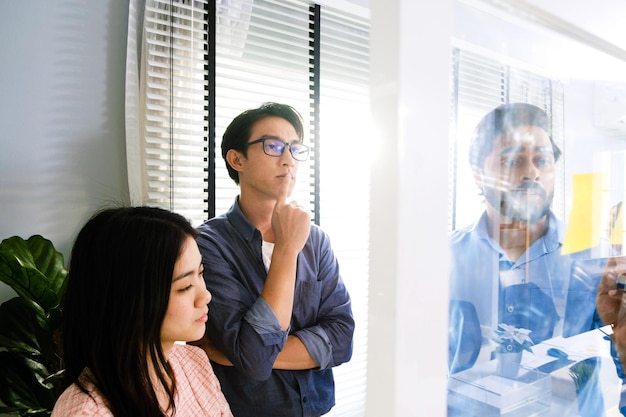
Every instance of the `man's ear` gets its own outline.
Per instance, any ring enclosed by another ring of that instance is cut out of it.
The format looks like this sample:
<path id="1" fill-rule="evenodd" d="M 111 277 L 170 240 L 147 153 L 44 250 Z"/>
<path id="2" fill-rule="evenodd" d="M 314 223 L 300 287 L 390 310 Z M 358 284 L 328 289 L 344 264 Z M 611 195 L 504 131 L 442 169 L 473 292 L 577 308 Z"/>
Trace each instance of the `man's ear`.
<path id="1" fill-rule="evenodd" d="M 243 161 L 245 157 L 242 153 L 234 149 L 227 150 L 226 159 L 227 162 L 235 171 L 240 172 L 243 166 Z"/>

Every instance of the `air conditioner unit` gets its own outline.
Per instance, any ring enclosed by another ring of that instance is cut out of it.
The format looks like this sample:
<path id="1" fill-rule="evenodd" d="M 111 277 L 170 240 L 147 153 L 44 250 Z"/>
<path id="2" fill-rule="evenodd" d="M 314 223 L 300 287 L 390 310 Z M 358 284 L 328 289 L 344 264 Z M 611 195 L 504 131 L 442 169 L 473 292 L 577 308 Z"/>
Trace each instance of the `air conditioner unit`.
<path id="1" fill-rule="evenodd" d="M 626 84 L 610 83 L 596 83 L 594 87 L 594 94 L 593 119 L 595 127 L 604 131 L 608 134 L 619 135 L 626 135 Z"/>

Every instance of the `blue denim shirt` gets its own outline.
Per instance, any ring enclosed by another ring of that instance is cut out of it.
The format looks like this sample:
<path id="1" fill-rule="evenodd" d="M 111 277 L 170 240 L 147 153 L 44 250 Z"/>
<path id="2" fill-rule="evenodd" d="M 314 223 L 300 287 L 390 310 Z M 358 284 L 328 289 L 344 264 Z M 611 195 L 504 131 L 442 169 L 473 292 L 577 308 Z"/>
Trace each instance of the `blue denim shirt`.
<path id="1" fill-rule="evenodd" d="M 232 368 L 211 363 L 234 415 L 238 417 L 319 416 L 329 411 L 335 403 L 333 367 L 351 359 L 354 328 L 350 297 L 339 273 L 339 267 L 328 237 L 318 226 L 312 225 L 307 243 L 298 256 L 294 304 L 289 332 L 282 331 L 277 318 L 269 306 L 260 296 L 267 274 L 262 258 L 262 235 L 243 215 L 236 200 L 227 213 L 209 220 L 197 228 L 201 235 L 196 239 L 203 257 L 205 282 L 213 297 L 209 307 L 209 320 L 207 324 L 207 337 L 235 364 Z M 319 367 L 315 369 L 298 371 L 273 370 L 272 366 L 278 354 L 283 348 L 288 334 L 293 334 L 301 340 Z"/>

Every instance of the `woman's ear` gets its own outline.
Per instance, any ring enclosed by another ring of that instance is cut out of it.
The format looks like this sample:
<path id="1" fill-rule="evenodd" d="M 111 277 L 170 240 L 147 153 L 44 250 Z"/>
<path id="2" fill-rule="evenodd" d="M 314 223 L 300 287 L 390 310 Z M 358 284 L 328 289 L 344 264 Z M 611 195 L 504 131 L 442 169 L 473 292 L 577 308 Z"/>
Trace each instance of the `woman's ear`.
<path id="1" fill-rule="evenodd" d="M 226 159 L 228 163 L 235 171 L 240 172 L 243 167 L 243 161 L 245 157 L 241 152 L 234 149 L 227 150 Z"/>

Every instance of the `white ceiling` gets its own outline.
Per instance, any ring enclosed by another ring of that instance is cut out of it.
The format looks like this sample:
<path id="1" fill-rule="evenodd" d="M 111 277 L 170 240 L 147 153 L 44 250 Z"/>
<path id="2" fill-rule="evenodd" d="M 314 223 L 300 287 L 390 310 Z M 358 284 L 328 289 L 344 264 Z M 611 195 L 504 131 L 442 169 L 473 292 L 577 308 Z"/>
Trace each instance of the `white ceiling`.
<path id="1" fill-rule="evenodd" d="M 504 14 L 523 20 L 528 27 L 535 26 L 533 32 L 546 34 L 542 40 L 533 44 L 532 54 L 536 56 L 555 72 L 583 78 L 594 77 L 616 80 L 626 80 L 626 16 L 626 0 L 456 0 L 457 4 L 462 3 L 481 10 L 490 9 L 505 20 Z M 388 0 L 317 0 L 323 3 L 348 9 L 353 12 L 364 16 L 369 15 L 369 8 L 372 1 L 386 2 Z M 471 32 L 472 28 L 462 28 L 465 34 Z M 456 25 L 463 26 L 465 22 L 457 20 Z M 404 0 L 426 2 L 431 0 Z M 482 27 L 483 31 L 494 29 Z"/>
<path id="2" fill-rule="evenodd" d="M 498 0 L 497 3 L 508 4 L 514 7 L 521 4 L 526 3 L 538 8 L 604 40 L 626 51 L 626 0 L 510 0 Z M 365 9 L 369 9 L 370 0 L 330 0 L 334 3 L 341 2 L 353 4 Z"/>
<path id="3" fill-rule="evenodd" d="M 626 79 L 626 0 L 596 0 L 593 4 L 586 0 L 456 0 L 455 9 L 454 35 L 457 42 L 466 42 L 498 56 L 524 63 L 537 72 L 556 78 L 602 80 L 623 83 Z"/>
<path id="4" fill-rule="evenodd" d="M 527 3 L 531 4 L 580 28 L 594 35 L 599 37 L 612 44 L 626 50 L 626 0 L 596 0 L 592 1 L 586 0 L 526 0 Z M 516 3 L 514 0 L 510 3 Z"/>

